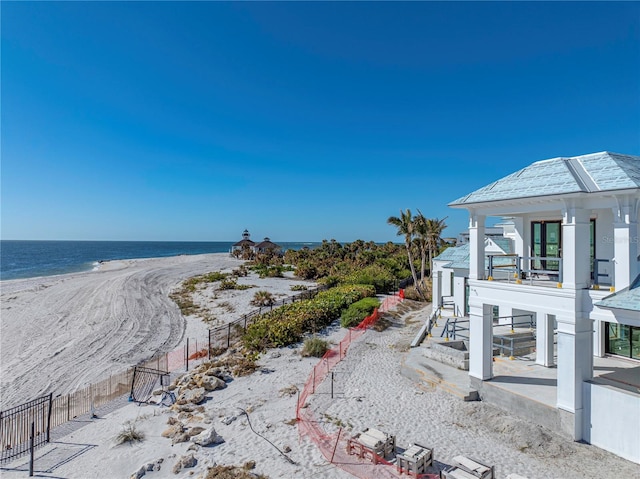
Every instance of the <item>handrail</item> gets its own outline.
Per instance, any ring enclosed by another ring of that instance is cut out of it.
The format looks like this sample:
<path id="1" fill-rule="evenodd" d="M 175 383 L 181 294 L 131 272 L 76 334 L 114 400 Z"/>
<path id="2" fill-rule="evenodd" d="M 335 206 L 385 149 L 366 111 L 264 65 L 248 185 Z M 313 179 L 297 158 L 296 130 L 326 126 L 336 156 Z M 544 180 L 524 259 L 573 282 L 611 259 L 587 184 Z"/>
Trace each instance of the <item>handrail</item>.
<path id="1" fill-rule="evenodd" d="M 534 315 L 530 313 L 525 314 L 506 316 L 502 316 L 493 319 L 501 319 L 512 318 L 510 323 L 511 327 L 511 332 L 514 332 L 514 326 L 524 325 L 528 325 L 530 329 L 534 329 L 536 327 L 536 323 L 533 319 Z M 519 317 L 528 317 L 529 321 L 518 322 L 514 322 L 513 319 Z M 493 327 L 504 326 L 506 324 L 494 324 Z"/>
<path id="2" fill-rule="evenodd" d="M 493 280 L 494 270 L 501 270 L 511 274 L 518 284 L 524 277 L 524 273 L 529 273 L 530 284 L 533 284 L 533 275 L 545 274 L 558 276 L 557 282 L 560 287 L 563 281 L 563 261 L 561 257 L 527 256 L 521 256 L 512 254 L 506 255 L 497 255 L 492 254 L 486 255 L 488 259 L 488 280 Z M 530 266 L 532 261 L 558 261 L 558 269 L 547 269 L 523 268 L 523 261 L 529 261 Z M 516 258 L 515 264 L 495 265 L 493 260 L 496 258 Z"/>

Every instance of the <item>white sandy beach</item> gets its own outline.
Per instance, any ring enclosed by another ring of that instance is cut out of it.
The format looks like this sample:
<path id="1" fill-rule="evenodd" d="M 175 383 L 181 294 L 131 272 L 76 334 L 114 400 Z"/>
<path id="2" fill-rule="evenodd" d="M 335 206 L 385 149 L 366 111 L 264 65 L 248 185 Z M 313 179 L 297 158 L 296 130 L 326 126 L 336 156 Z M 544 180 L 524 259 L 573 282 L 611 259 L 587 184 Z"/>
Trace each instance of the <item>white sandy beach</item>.
<path id="1" fill-rule="evenodd" d="M 38 477 L 77 479 L 100 478 L 128 478 L 146 464 L 156 465 L 144 474 L 144 479 L 204 478 L 208 465 L 242 465 L 255 460 L 255 471 L 271 478 L 341 478 L 354 477 L 328 462 L 308 437 L 300 437 L 295 420 L 297 395 L 288 393 L 293 385 L 300 391 L 318 359 L 301 357 L 299 346 L 269 351 L 258 360 L 261 367 L 256 373 L 230 381 L 225 389 L 209 392 L 201 410 L 179 414 L 163 406 L 129 404 L 94 418 L 73 421 L 77 429 L 39 450 L 35 469 Z M 202 322 L 194 318 L 184 319 L 167 295 L 181 279 L 206 272 L 237 267 L 241 262 L 222 254 L 111 263 L 98 272 L 2 283 L 2 380 L 3 402 L 30 399 L 52 386 L 58 392 L 100 379 L 110 371 L 131 365 L 156 351 L 173 349 L 189 333 L 200 334 Z M 402 376 L 401 367 L 409 343 L 430 311 L 428 307 L 401 315 L 383 332 L 368 331 L 351 345 L 345 360 L 335 368 L 334 400 L 330 397 L 327 383 L 308 401 L 324 429 L 333 433 L 341 424 L 348 435 L 372 426 L 396 435 L 400 447 L 414 441 L 434 448 L 437 464 L 450 464 L 453 457 L 462 453 L 495 465 L 498 479 L 515 473 L 530 479 L 624 478 L 639 477 L 640 467 L 592 446 L 571 442 L 480 402 L 467 402 Z M 271 290 L 274 294 L 289 295 L 291 279 L 259 279 L 252 275 L 239 281 L 258 286 L 217 299 L 204 291 L 201 301 L 228 303 L 215 314 L 220 321 L 232 320 L 254 308 L 248 303 L 258 289 Z M 189 427 L 214 428 L 224 442 L 204 447 L 188 442 L 175 443 L 161 435 L 171 417 Z M 141 442 L 116 446 L 114 440 L 126 421 L 133 421 L 146 438 Z M 2 478 L 25 477 L 28 458 L 24 457 L 0 469 Z M 346 331 L 335 324 L 322 334 L 335 344 L 343 338 Z M 192 454 L 197 464 L 174 473 L 175 462 Z M 291 462 L 270 444 L 251 430 L 248 420 L 253 428 L 285 453 Z M 40 381 L 28 380 L 34 374 Z"/>

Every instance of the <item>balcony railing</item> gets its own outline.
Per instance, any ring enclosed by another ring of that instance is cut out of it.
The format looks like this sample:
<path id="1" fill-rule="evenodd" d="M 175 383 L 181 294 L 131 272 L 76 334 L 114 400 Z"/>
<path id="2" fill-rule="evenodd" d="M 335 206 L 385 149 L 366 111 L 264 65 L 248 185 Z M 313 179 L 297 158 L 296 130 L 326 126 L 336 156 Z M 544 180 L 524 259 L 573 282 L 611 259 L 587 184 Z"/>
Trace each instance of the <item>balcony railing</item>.
<path id="1" fill-rule="evenodd" d="M 540 256 L 528 257 L 516 255 L 487 255 L 488 259 L 488 280 L 502 280 L 513 281 L 519 284 L 524 280 L 528 280 L 532 286 L 534 281 L 555 282 L 560 288 L 563 280 L 563 269 L 562 258 L 558 257 L 542 257 Z M 538 264 L 544 267 L 535 268 L 531 266 Z M 548 268 L 550 263 L 558 268 Z M 495 261 L 498 257 L 501 261 Z"/>
<path id="2" fill-rule="evenodd" d="M 563 284 L 563 260 L 559 257 L 543 257 L 537 256 L 529 257 L 511 254 L 509 255 L 487 255 L 488 260 L 487 279 L 492 280 L 513 282 L 519 284 L 526 280 L 531 285 L 555 282 L 559 288 Z M 591 282 L 590 286 L 594 289 L 598 289 L 603 285 L 613 288 L 613 261 L 608 259 L 601 259 L 595 258 L 592 263 Z M 549 264 L 555 266 L 550 269 Z M 538 265 L 542 267 L 532 267 Z"/>

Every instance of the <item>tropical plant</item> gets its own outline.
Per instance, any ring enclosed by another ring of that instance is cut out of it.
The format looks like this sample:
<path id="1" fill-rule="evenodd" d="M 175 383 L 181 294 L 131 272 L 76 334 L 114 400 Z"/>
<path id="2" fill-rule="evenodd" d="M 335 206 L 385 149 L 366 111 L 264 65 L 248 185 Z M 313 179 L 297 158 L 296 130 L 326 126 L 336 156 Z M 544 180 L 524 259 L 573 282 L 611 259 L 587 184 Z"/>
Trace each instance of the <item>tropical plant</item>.
<path id="1" fill-rule="evenodd" d="M 405 211 L 400 210 L 400 217 L 390 217 L 387 219 L 387 223 L 397 228 L 397 236 L 404 236 L 405 241 L 405 245 L 412 277 L 417 290 L 419 293 L 421 291 L 419 286 L 414 264 L 413 261 L 412 248 L 411 248 L 413 239 L 415 234 L 415 225 L 410 208 Z"/>
<path id="2" fill-rule="evenodd" d="M 262 290 L 256 292 L 253 299 L 251 300 L 251 304 L 258 306 L 271 306 L 275 303 L 275 299 L 271 293 L 267 291 Z"/>
<path id="3" fill-rule="evenodd" d="M 447 217 L 440 219 L 436 218 L 434 219 L 426 219 L 427 243 L 427 247 L 429 254 L 429 277 L 431 277 L 432 268 L 433 268 L 432 262 L 434 257 L 437 255 L 439 250 L 443 243 L 442 236 L 442 232 L 447 226 L 445 222 Z"/>

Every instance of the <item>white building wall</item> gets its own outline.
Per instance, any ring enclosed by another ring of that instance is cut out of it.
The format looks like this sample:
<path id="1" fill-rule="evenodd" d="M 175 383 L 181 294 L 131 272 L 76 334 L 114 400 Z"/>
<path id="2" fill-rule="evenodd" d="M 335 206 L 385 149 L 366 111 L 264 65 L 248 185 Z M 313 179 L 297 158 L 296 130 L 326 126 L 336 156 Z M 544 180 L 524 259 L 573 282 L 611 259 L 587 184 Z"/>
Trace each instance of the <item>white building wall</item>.
<path id="1" fill-rule="evenodd" d="M 629 391 L 599 383 L 597 380 L 583 382 L 583 395 L 585 399 L 585 415 L 584 422 L 585 440 L 594 445 L 618 455 L 633 462 L 640 463 L 640 428 L 632 422 L 637 421 L 640 408 L 640 395 Z"/>

